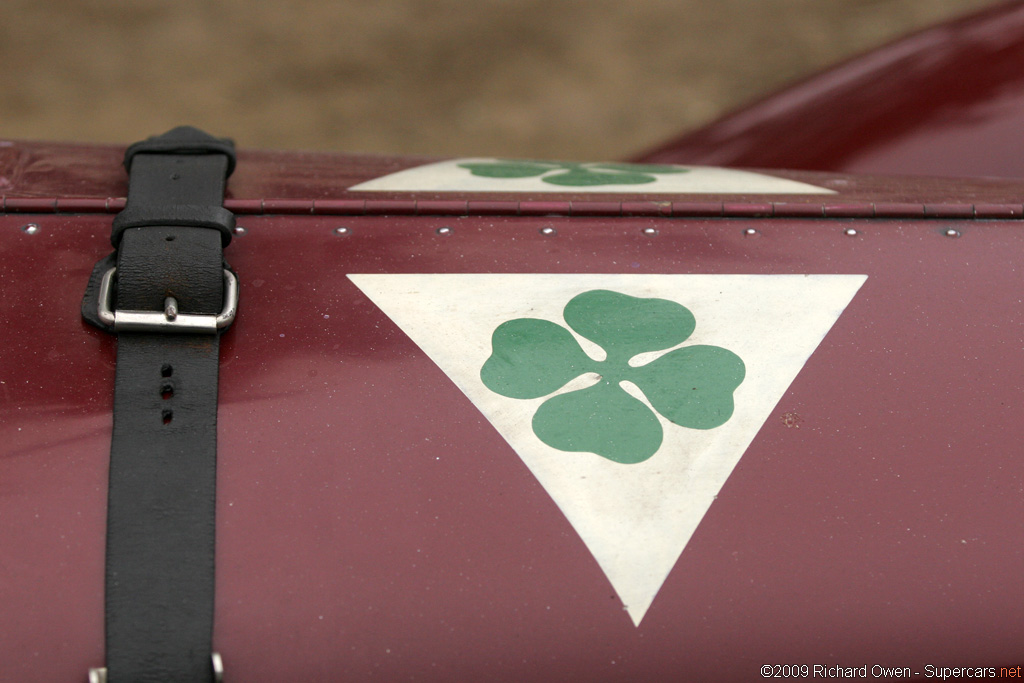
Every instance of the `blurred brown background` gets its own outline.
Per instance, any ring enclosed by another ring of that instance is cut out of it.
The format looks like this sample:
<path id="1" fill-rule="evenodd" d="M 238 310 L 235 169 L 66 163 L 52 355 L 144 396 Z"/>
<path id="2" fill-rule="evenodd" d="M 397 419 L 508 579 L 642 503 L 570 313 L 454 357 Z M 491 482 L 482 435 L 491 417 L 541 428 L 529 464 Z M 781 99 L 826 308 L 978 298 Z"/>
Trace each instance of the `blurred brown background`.
<path id="1" fill-rule="evenodd" d="M 783 84 L 917 28 L 991 4 L 992 0 L 585 0 L 400 0 L 370 4 L 351 0 L 243 1 L 0 0 L 0 137 L 127 143 L 185 122 L 234 139 L 242 146 L 367 152 L 579 158 L 621 158 L 664 140 Z"/>

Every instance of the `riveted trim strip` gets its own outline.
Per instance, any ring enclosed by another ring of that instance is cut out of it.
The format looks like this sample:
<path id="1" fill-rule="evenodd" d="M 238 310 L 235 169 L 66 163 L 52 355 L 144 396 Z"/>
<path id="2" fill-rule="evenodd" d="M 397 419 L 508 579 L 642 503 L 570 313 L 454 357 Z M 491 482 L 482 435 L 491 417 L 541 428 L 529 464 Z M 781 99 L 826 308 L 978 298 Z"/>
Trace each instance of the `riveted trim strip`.
<path id="1" fill-rule="evenodd" d="M 240 199 L 236 200 L 225 200 L 225 208 L 229 208 L 233 213 L 256 214 L 264 213 L 264 201 L 259 199 L 251 200 L 245 200 Z"/>
<path id="2" fill-rule="evenodd" d="M 519 215 L 532 216 L 566 216 L 571 215 L 571 202 L 567 201 L 525 201 L 519 203 Z"/>
<path id="3" fill-rule="evenodd" d="M 320 215 L 362 215 L 366 213 L 366 200 L 327 200 L 314 200 L 314 213 Z"/>
<path id="4" fill-rule="evenodd" d="M 1020 205 L 977 204 L 974 206 L 976 219 L 1019 219 L 1024 217 L 1024 206 Z"/>
<path id="5" fill-rule="evenodd" d="M 467 209 L 468 215 L 518 215 L 519 206 L 519 202 L 511 201 L 471 201 L 467 202 Z"/>
<path id="6" fill-rule="evenodd" d="M 966 218 L 970 219 L 975 217 L 974 206 L 970 204 L 926 204 L 924 208 L 926 216 L 940 218 Z"/>
<path id="7" fill-rule="evenodd" d="M 313 200 L 277 199 L 263 199 L 263 213 L 290 214 L 312 214 L 314 210 Z"/>
<path id="8" fill-rule="evenodd" d="M 745 218 L 764 217 L 769 217 L 773 216 L 773 204 L 767 203 L 723 203 L 723 215 L 729 217 L 741 217 Z"/>
<path id="9" fill-rule="evenodd" d="M 244 215 L 302 214 L 317 215 L 354 215 L 486 216 L 505 215 L 533 216 L 648 217 L 805 218 L 948 219 L 1024 220 L 1024 204 L 976 204 L 859 203 L 825 204 L 781 202 L 692 202 L 642 201 L 614 202 L 610 201 L 404 200 L 323 199 L 319 200 L 271 199 L 227 199 L 223 206 L 233 213 Z M 4 197 L 0 201 L 3 213 L 117 213 L 124 209 L 125 199 Z"/>
<path id="10" fill-rule="evenodd" d="M 422 200 L 415 203 L 415 214 L 420 215 L 461 216 L 468 215 L 468 202 L 464 200 Z"/>
<path id="11" fill-rule="evenodd" d="M 670 217 L 672 213 L 672 204 L 668 202 L 640 201 L 621 202 L 621 215 L 626 216 Z"/>
<path id="12" fill-rule="evenodd" d="M 388 200 L 366 200 L 364 206 L 364 213 L 367 215 L 415 215 L 417 207 L 415 202 Z"/>
<path id="13" fill-rule="evenodd" d="M 8 212 L 31 213 L 55 213 L 57 210 L 57 198 L 5 198 L 4 205 L 4 210 Z"/>
<path id="14" fill-rule="evenodd" d="M 574 216 L 620 216 L 622 213 L 622 203 L 615 202 L 570 201 L 570 214 Z"/>
<path id="15" fill-rule="evenodd" d="M 56 211 L 59 213 L 100 213 L 105 212 L 108 200 L 104 199 L 80 198 L 75 198 L 58 198 L 56 201 Z"/>
<path id="16" fill-rule="evenodd" d="M 835 204 L 826 204 L 822 207 L 825 217 L 830 218 L 873 218 L 875 215 L 875 206 L 871 204 L 860 204 L 839 203 Z"/>
<path id="17" fill-rule="evenodd" d="M 908 218 L 925 218 L 924 204 L 902 203 L 874 203 L 875 217 Z"/>
<path id="18" fill-rule="evenodd" d="M 672 217 L 720 217 L 724 215 L 724 204 L 721 202 L 700 203 L 690 202 L 672 202 Z"/>
<path id="19" fill-rule="evenodd" d="M 773 203 L 772 207 L 773 211 L 772 216 L 780 218 L 825 218 L 825 207 L 821 205 L 807 204 Z"/>

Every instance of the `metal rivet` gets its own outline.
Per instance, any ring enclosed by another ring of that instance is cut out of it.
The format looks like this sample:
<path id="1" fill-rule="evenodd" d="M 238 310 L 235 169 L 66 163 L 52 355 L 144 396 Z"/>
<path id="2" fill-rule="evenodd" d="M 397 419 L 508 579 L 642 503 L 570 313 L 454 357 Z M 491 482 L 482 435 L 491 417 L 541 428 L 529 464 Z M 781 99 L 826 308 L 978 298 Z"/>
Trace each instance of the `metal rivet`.
<path id="1" fill-rule="evenodd" d="M 643 234 L 650 236 L 655 236 L 659 234 L 659 231 L 655 228 L 651 227 L 647 227 L 642 230 Z"/>
<path id="2" fill-rule="evenodd" d="M 952 238 L 957 238 L 961 236 L 961 232 L 956 229 L 950 228 L 945 231 L 945 236 Z"/>
<path id="3" fill-rule="evenodd" d="M 245 235 L 247 231 L 245 230 L 247 229 L 242 226 L 238 225 L 236 225 L 233 232 L 237 235 Z"/>
<path id="4" fill-rule="evenodd" d="M 337 235 L 342 236 L 349 235 L 351 231 L 348 227 L 336 227 L 333 232 Z"/>
<path id="5" fill-rule="evenodd" d="M 758 236 L 759 234 L 758 230 L 754 228 L 746 228 L 743 234 L 747 237 L 751 237 Z"/>
<path id="6" fill-rule="evenodd" d="M 450 235 L 453 231 L 451 227 L 447 226 L 444 226 L 437 229 L 436 232 L 439 235 Z"/>
<path id="7" fill-rule="evenodd" d="M 178 305 L 176 299 L 172 297 L 166 297 L 164 304 L 164 310 L 165 318 L 169 321 L 174 321 L 178 315 Z"/>
<path id="8" fill-rule="evenodd" d="M 39 226 L 33 223 L 29 223 L 21 227 L 22 231 L 30 235 L 36 234 L 39 230 Z"/>
<path id="9" fill-rule="evenodd" d="M 541 229 L 540 232 L 543 235 L 550 236 L 556 234 L 556 230 L 552 227 L 548 226 Z"/>
<path id="10" fill-rule="evenodd" d="M 852 236 L 850 237 L 856 236 L 859 234 L 857 230 L 853 228 L 848 228 L 844 230 L 844 234 L 847 236 Z"/>

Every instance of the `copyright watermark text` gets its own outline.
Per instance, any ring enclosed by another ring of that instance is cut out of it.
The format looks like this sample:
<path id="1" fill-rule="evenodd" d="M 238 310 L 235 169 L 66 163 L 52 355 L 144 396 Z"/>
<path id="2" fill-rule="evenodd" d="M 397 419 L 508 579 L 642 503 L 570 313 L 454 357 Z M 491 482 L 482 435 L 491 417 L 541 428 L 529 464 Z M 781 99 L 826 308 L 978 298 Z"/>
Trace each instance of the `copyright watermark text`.
<path id="1" fill-rule="evenodd" d="M 910 667 L 898 667 L 876 664 L 872 665 L 850 666 L 815 664 L 763 664 L 760 670 L 762 678 L 879 679 L 921 678 L 944 680 L 957 679 L 1006 678 L 1024 678 L 1023 666 L 1009 667 L 959 667 L 939 666 L 928 664 L 918 669 Z"/>

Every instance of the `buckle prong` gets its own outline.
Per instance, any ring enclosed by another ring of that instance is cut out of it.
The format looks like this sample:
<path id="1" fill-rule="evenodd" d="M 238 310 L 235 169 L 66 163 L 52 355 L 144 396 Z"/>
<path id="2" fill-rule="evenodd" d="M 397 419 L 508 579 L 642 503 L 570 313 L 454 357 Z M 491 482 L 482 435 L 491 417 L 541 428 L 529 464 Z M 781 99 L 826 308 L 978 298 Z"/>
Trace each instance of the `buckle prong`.
<path id="1" fill-rule="evenodd" d="M 165 318 L 169 321 L 175 320 L 178 314 L 177 302 L 175 298 L 171 297 L 166 297 L 164 305 L 164 312 Z"/>

